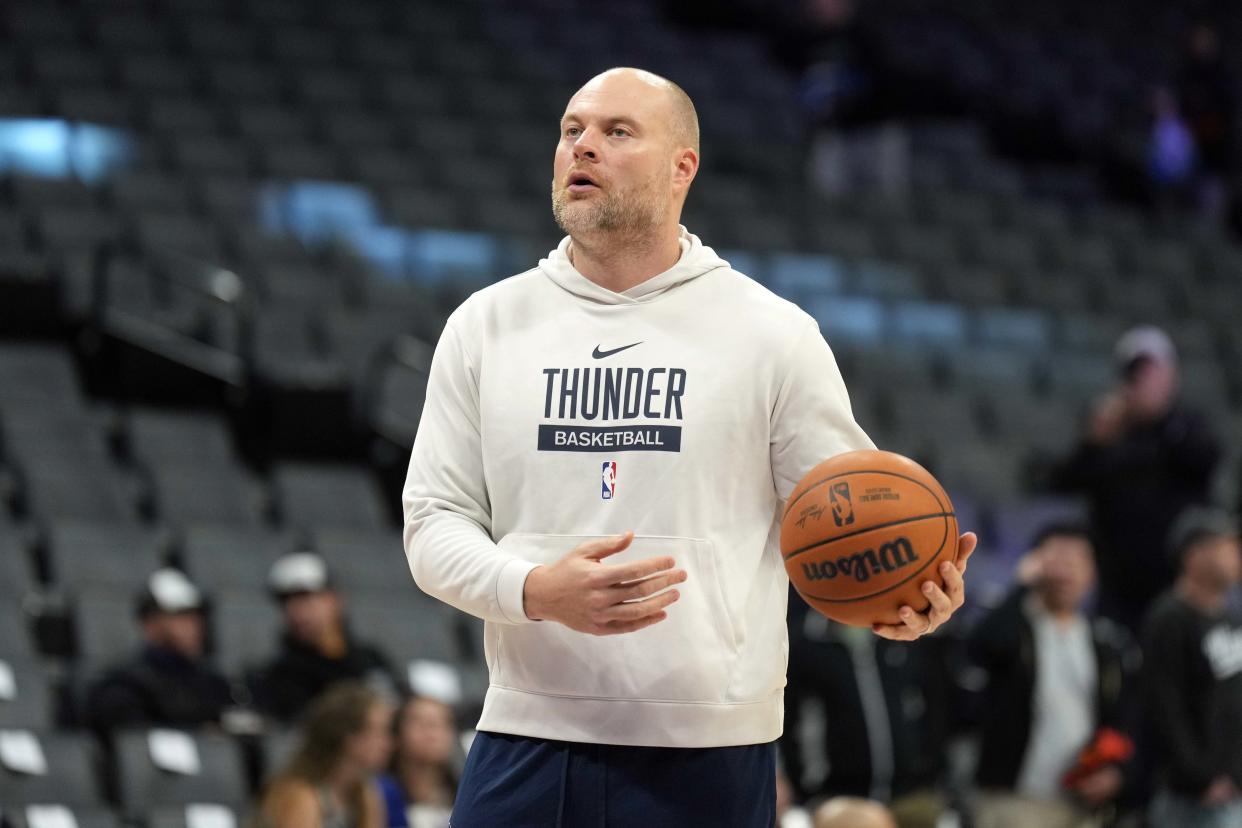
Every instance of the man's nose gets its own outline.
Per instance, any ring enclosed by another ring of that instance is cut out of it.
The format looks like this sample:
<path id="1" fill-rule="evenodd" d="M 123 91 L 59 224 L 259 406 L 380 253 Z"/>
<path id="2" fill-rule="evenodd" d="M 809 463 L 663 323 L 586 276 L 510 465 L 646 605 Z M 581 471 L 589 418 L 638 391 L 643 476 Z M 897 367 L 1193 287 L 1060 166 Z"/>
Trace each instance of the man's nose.
<path id="1" fill-rule="evenodd" d="M 575 160 L 580 160 L 585 159 L 593 161 L 598 160 L 598 147 L 597 138 L 600 133 L 588 128 L 575 140 L 573 150 Z"/>

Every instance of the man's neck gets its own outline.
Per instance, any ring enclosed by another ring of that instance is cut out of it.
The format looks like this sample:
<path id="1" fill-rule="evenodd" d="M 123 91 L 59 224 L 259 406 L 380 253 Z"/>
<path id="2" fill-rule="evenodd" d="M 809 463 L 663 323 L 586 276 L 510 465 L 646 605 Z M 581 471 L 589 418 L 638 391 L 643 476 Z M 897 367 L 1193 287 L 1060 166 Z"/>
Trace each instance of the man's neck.
<path id="1" fill-rule="evenodd" d="M 622 293 L 668 270 L 676 264 L 681 255 L 678 226 L 673 225 L 641 238 L 594 234 L 582 238 L 572 237 L 569 253 L 570 260 L 576 270 L 592 282 L 616 293 Z"/>
<path id="2" fill-rule="evenodd" d="M 1073 623 L 1080 617 L 1080 613 L 1076 607 L 1066 608 L 1050 608 L 1045 605 L 1045 610 L 1048 616 L 1059 626 L 1068 626 Z"/>
<path id="3" fill-rule="evenodd" d="M 1176 592 L 1184 601 L 1205 614 L 1214 615 L 1220 613 L 1225 606 L 1226 596 L 1226 591 L 1218 589 L 1209 584 L 1205 584 L 1186 576 L 1182 576 L 1176 583 Z"/>

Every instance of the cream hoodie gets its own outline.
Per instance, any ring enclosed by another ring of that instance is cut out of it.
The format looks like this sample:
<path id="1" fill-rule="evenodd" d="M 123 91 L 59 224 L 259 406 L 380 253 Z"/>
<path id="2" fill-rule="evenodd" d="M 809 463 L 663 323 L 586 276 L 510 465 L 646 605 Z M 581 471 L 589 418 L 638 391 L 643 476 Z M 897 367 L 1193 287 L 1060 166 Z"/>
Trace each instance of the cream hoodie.
<path id="1" fill-rule="evenodd" d="M 610 292 L 580 275 L 568 260 L 568 238 L 535 268 L 475 293 L 451 315 L 435 352 L 425 404 L 403 495 L 405 548 L 415 581 L 427 593 L 485 620 L 485 651 L 491 679 L 478 729 L 568 741 L 632 745 L 703 747 L 771 742 L 781 734 L 787 651 L 785 620 L 788 583 L 778 548 L 780 505 L 804 473 L 828 456 L 874 445 L 855 422 L 835 360 L 812 317 L 738 272 L 682 228 L 682 256 L 673 268 L 623 293 Z M 666 620 L 632 634 L 597 637 L 525 617 L 522 595 L 529 571 L 559 559 L 583 541 L 626 531 L 637 533 L 632 545 L 607 563 L 669 555 L 689 574 Z"/>

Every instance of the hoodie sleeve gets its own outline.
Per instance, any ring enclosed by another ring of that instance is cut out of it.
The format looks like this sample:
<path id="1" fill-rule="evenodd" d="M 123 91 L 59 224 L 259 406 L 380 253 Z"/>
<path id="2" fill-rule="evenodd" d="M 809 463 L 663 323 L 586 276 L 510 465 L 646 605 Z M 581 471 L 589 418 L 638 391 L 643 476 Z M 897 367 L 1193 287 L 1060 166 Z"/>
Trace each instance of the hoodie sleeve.
<path id="1" fill-rule="evenodd" d="M 404 547 L 414 580 L 423 591 L 457 608 L 491 622 L 514 624 L 528 622 L 523 605 L 524 582 L 535 564 L 502 552 L 491 538 L 491 509 L 485 480 L 481 440 L 478 372 L 456 328 L 457 314 L 446 327 L 433 358 L 423 411 L 403 491 Z"/>
<path id="2" fill-rule="evenodd" d="M 803 476 L 813 467 L 828 458 L 847 451 L 875 448 L 874 444 L 854 419 L 847 391 L 833 354 L 814 320 L 808 317 L 785 360 L 785 375 L 778 390 L 771 420 L 770 452 L 773 477 L 779 497 L 783 502 Z"/>

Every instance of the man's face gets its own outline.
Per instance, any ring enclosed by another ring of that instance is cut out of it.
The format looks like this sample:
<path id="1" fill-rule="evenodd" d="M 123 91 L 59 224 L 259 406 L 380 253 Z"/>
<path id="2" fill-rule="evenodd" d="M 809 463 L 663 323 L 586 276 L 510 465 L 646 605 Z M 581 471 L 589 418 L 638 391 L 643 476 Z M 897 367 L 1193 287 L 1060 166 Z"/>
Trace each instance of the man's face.
<path id="1" fill-rule="evenodd" d="M 1213 536 L 1197 542 L 1188 553 L 1188 566 L 1198 570 L 1201 578 L 1217 588 L 1226 589 L 1242 580 L 1242 550 L 1238 538 L 1230 536 Z"/>
<path id="2" fill-rule="evenodd" d="M 287 627 L 294 638 L 305 643 L 314 645 L 319 643 L 326 635 L 337 630 L 340 624 L 341 608 L 337 594 L 330 589 L 317 592 L 298 593 L 287 597 L 283 600 L 283 609 Z"/>
<path id="3" fill-rule="evenodd" d="M 672 211 L 680 188 L 674 184 L 677 151 L 671 132 L 672 109 L 666 90 L 634 75 L 623 73 L 608 73 L 592 80 L 570 100 L 561 122 L 561 137 L 556 149 L 552 187 L 553 212 L 559 226 L 570 236 L 582 236 L 596 231 L 624 235 L 640 235 L 664 224 Z"/>
<path id="4" fill-rule="evenodd" d="M 1128 408 L 1134 418 L 1140 422 L 1149 422 L 1158 419 L 1166 413 L 1172 405 L 1177 391 L 1177 368 L 1173 361 L 1165 359 L 1146 359 L 1139 363 L 1128 375 L 1124 390 Z"/>
<path id="5" fill-rule="evenodd" d="M 142 621 L 144 637 L 148 643 L 154 646 L 173 651 L 190 660 L 196 660 L 202 656 L 204 648 L 204 630 L 202 614 L 196 610 L 176 613 L 153 612 Z"/>
<path id="6" fill-rule="evenodd" d="M 1044 603 L 1051 612 L 1069 612 L 1079 607 L 1095 583 L 1095 572 L 1092 546 L 1086 539 L 1071 535 L 1050 537 L 1038 548 L 1043 565 L 1038 589 Z"/>

